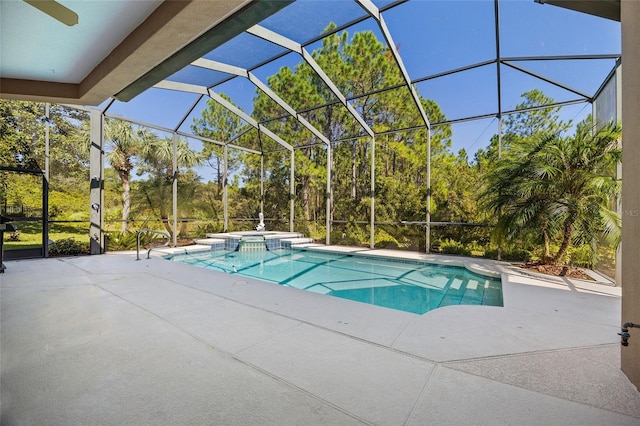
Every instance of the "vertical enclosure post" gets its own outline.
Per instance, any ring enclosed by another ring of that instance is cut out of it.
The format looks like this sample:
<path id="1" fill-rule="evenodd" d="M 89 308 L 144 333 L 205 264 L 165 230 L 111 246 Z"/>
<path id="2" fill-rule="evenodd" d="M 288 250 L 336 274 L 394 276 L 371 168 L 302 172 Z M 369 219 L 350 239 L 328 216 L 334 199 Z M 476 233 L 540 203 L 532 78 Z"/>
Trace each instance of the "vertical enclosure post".
<path id="1" fill-rule="evenodd" d="M 498 159 L 502 158 L 501 157 L 502 149 L 502 121 L 501 114 L 499 114 L 498 117 Z M 501 258 L 502 238 L 499 239 L 498 245 L 497 260 L 501 260 Z M 500 211 L 499 214 L 500 216 Z"/>
<path id="2" fill-rule="evenodd" d="M 501 142 L 500 138 L 501 132 L 502 100 L 501 98 L 502 94 L 501 64 L 500 30 L 500 21 L 499 0 L 494 0 L 494 18 L 495 40 L 496 68 L 497 94 L 497 100 L 498 112 L 497 116 L 499 121 L 499 155 L 501 150 Z"/>
<path id="3" fill-rule="evenodd" d="M 500 115 L 498 115 L 498 159 L 502 158 L 501 157 L 502 149 L 502 120 Z"/>
<path id="4" fill-rule="evenodd" d="M 294 216 L 295 184 L 295 151 L 292 149 L 290 152 L 290 232 L 294 232 Z"/>
<path id="5" fill-rule="evenodd" d="M 173 246 L 176 247 L 177 245 L 177 221 L 178 217 L 177 196 L 178 175 L 177 156 L 177 148 L 178 138 L 176 133 L 173 133 L 173 142 L 172 163 L 173 175 L 172 194 L 173 206 L 172 204 L 173 222 Z"/>
<path id="6" fill-rule="evenodd" d="M 430 253 L 430 230 L 431 214 L 430 210 L 431 198 L 431 136 L 431 130 L 427 128 L 427 149 L 426 180 L 426 184 L 427 188 L 426 192 L 426 225 L 425 229 L 426 249 L 426 254 Z"/>
<path id="7" fill-rule="evenodd" d="M 264 216 L 264 198 L 265 200 L 264 191 L 264 179 L 265 181 L 264 172 L 264 153 L 261 153 L 261 159 L 260 180 L 260 210 L 263 214 Z"/>
<path id="8" fill-rule="evenodd" d="M 372 250 L 375 246 L 375 185 L 375 138 L 371 136 L 371 165 L 370 188 L 370 247 Z"/>
<path id="9" fill-rule="evenodd" d="M 223 222 L 224 220 L 223 226 L 224 232 L 228 232 L 228 190 L 227 186 L 228 182 L 228 146 L 224 144 L 223 151 Z"/>
<path id="10" fill-rule="evenodd" d="M 326 204 L 326 246 L 331 244 L 330 238 L 332 223 L 331 218 L 332 196 L 332 187 L 331 183 L 332 177 L 331 171 L 332 161 L 332 153 L 331 144 L 326 144 L 327 154 L 327 163 Z"/>
<path id="11" fill-rule="evenodd" d="M 500 19 L 499 0 L 494 0 L 494 14 L 495 36 L 496 60 L 497 97 L 498 111 L 497 117 L 498 119 L 498 159 L 501 159 L 502 145 L 502 101 L 501 97 L 502 91 L 501 68 L 501 59 L 500 36 Z M 499 242 L 497 258 L 501 261 L 501 251 L 502 241 Z"/>
<path id="12" fill-rule="evenodd" d="M 49 239 L 49 218 L 48 205 L 49 193 L 50 171 L 50 103 L 45 103 L 45 115 L 46 119 L 45 124 L 45 168 L 43 177 L 42 194 L 42 231 L 43 257 L 48 257 L 49 253 L 48 241 Z"/>
<path id="13" fill-rule="evenodd" d="M 96 110 L 92 110 L 90 118 L 90 174 L 91 178 L 90 183 L 90 254 L 100 254 L 104 252 L 103 213 L 102 215 L 103 208 L 104 172 L 103 163 L 104 159 L 103 126 L 103 116 L 101 112 Z"/>

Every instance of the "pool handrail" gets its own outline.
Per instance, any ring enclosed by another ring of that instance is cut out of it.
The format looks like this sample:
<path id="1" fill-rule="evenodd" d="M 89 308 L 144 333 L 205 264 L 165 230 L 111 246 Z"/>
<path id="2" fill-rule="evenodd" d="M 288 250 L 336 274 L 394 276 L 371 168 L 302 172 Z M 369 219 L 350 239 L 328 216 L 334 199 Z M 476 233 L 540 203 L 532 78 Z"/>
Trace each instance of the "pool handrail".
<path id="1" fill-rule="evenodd" d="M 162 247 L 166 247 L 170 244 L 171 237 L 169 233 L 165 231 L 159 231 L 146 228 L 142 228 L 137 232 L 136 245 L 136 254 L 137 252 L 136 260 L 140 260 L 139 254 L 140 250 L 140 235 L 144 232 L 148 232 L 158 234 L 166 237 L 165 243 L 149 248 L 147 252 L 147 259 L 151 258 L 150 257 L 150 253 L 153 249 L 157 249 Z"/>

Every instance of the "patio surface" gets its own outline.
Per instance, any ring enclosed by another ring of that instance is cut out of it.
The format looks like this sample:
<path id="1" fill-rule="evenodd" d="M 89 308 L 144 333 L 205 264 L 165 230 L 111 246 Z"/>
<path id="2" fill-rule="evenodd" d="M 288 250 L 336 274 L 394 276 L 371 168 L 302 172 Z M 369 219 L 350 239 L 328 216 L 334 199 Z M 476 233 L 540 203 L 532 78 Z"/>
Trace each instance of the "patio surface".
<path id="1" fill-rule="evenodd" d="M 362 424 L 393 425 L 640 425 L 640 394 L 620 371 L 620 329 L 620 288 L 574 280 L 546 279 L 515 273 L 509 264 L 473 259 L 474 267 L 502 271 L 505 307 L 451 306 L 418 315 L 372 306 L 166 261 L 156 257 L 135 262 L 135 253 L 80 257 L 10 261 L 0 278 L 1 424 L 6 425 L 336 425 Z M 456 263 L 457 257 L 412 254 L 416 257 Z M 397 254 L 376 249 L 377 254 Z"/>

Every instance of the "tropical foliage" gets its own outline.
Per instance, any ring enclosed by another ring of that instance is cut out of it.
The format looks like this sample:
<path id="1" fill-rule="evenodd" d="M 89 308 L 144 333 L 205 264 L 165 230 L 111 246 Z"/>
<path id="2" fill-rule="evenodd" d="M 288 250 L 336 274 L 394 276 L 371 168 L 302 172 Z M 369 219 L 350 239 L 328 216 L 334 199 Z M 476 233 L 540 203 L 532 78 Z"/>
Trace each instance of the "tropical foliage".
<path id="1" fill-rule="evenodd" d="M 544 263 L 560 263 L 572 243 L 582 244 L 588 247 L 596 247 L 600 235 L 614 242 L 619 241 L 620 229 L 620 217 L 611 209 L 612 203 L 619 195 L 620 186 L 614 175 L 616 163 L 622 159 L 619 141 L 621 135 L 619 126 L 611 124 L 595 129 L 590 117 L 578 124 L 575 136 L 563 137 L 556 133 L 546 133 L 538 132 L 529 137 L 514 141 L 493 169 L 485 175 L 484 189 L 481 195 L 485 207 L 498 218 L 496 225 L 496 237 L 512 242 L 522 239 L 523 234 L 534 240 L 539 235 L 544 248 L 542 259 Z M 555 253 L 550 252 L 553 243 L 559 244 Z"/>
<path id="2" fill-rule="evenodd" d="M 431 99 L 418 98 L 431 123 L 438 123 L 429 136 L 389 49 L 369 30 L 349 35 L 345 30 L 326 37 L 312 55 L 376 136 L 373 140 L 309 65 L 303 61 L 292 67 L 283 67 L 265 81 L 271 89 L 332 142 L 330 147 L 260 90 L 256 90 L 250 115 L 295 148 L 295 180 L 290 182 L 290 152 L 212 100 L 190 126 L 194 133 L 204 138 L 197 150 L 186 139 L 176 139 L 177 167 L 173 165 L 174 137 L 117 119 L 105 121 L 106 158 L 104 215 L 112 235 L 112 247 L 125 247 L 135 240 L 130 232 L 147 227 L 172 231 L 172 201 L 174 176 L 177 180 L 179 238 L 188 238 L 223 229 L 223 189 L 229 197 L 229 230 L 252 228 L 260 210 L 260 186 L 264 186 L 264 212 L 271 229 L 288 229 L 290 185 L 294 185 L 296 229 L 324 241 L 327 210 L 334 227 L 329 238 L 333 244 L 368 245 L 370 236 L 371 174 L 375 172 L 376 247 L 425 250 L 425 227 L 410 223 L 424 221 L 429 209 L 432 221 L 482 226 L 444 226 L 431 228 L 432 246 L 446 253 L 528 260 L 536 257 L 547 263 L 575 262 L 589 266 L 619 233 L 619 219 L 611 209 L 621 187 L 615 177 L 615 164 L 620 158 L 620 128 L 614 124 L 595 129 L 590 118 L 577 125 L 562 120 L 553 100 L 537 89 L 524 92 L 516 113 L 503 117 L 502 135 L 493 135 L 476 154 L 451 150 L 452 129 L 439 105 Z M 88 221 L 88 115 L 52 104 L 49 121 L 44 119 L 44 104 L 0 100 L 0 165 L 44 169 L 44 133 L 49 125 L 51 154 L 50 217 L 72 232 L 75 221 Z M 5 212 L 10 204 L 40 207 L 42 196 L 41 178 L 36 175 L 1 174 L 0 197 Z M 427 193 L 426 159 L 431 146 L 431 194 Z M 223 147 L 227 142 L 250 149 L 246 151 Z M 327 193 L 328 169 L 331 174 L 331 193 Z M 25 228 L 19 238 L 27 240 Z M 224 157 L 228 160 L 225 180 Z"/>

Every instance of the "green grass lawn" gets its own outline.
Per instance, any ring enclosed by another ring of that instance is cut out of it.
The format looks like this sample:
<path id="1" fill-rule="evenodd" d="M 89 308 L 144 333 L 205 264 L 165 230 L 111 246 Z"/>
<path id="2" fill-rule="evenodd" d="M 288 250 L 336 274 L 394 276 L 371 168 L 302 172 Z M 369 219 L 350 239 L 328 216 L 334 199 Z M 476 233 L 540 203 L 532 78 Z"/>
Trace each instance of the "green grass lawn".
<path id="1" fill-rule="evenodd" d="M 41 222 L 28 222 L 14 222 L 18 229 L 17 236 L 18 241 L 12 241 L 13 233 L 6 233 L 4 237 L 5 250 L 28 248 L 36 248 L 42 246 L 42 226 Z M 50 223 L 49 228 L 49 239 L 55 241 L 63 239 L 72 238 L 77 241 L 85 243 L 89 243 L 89 223 Z"/>

